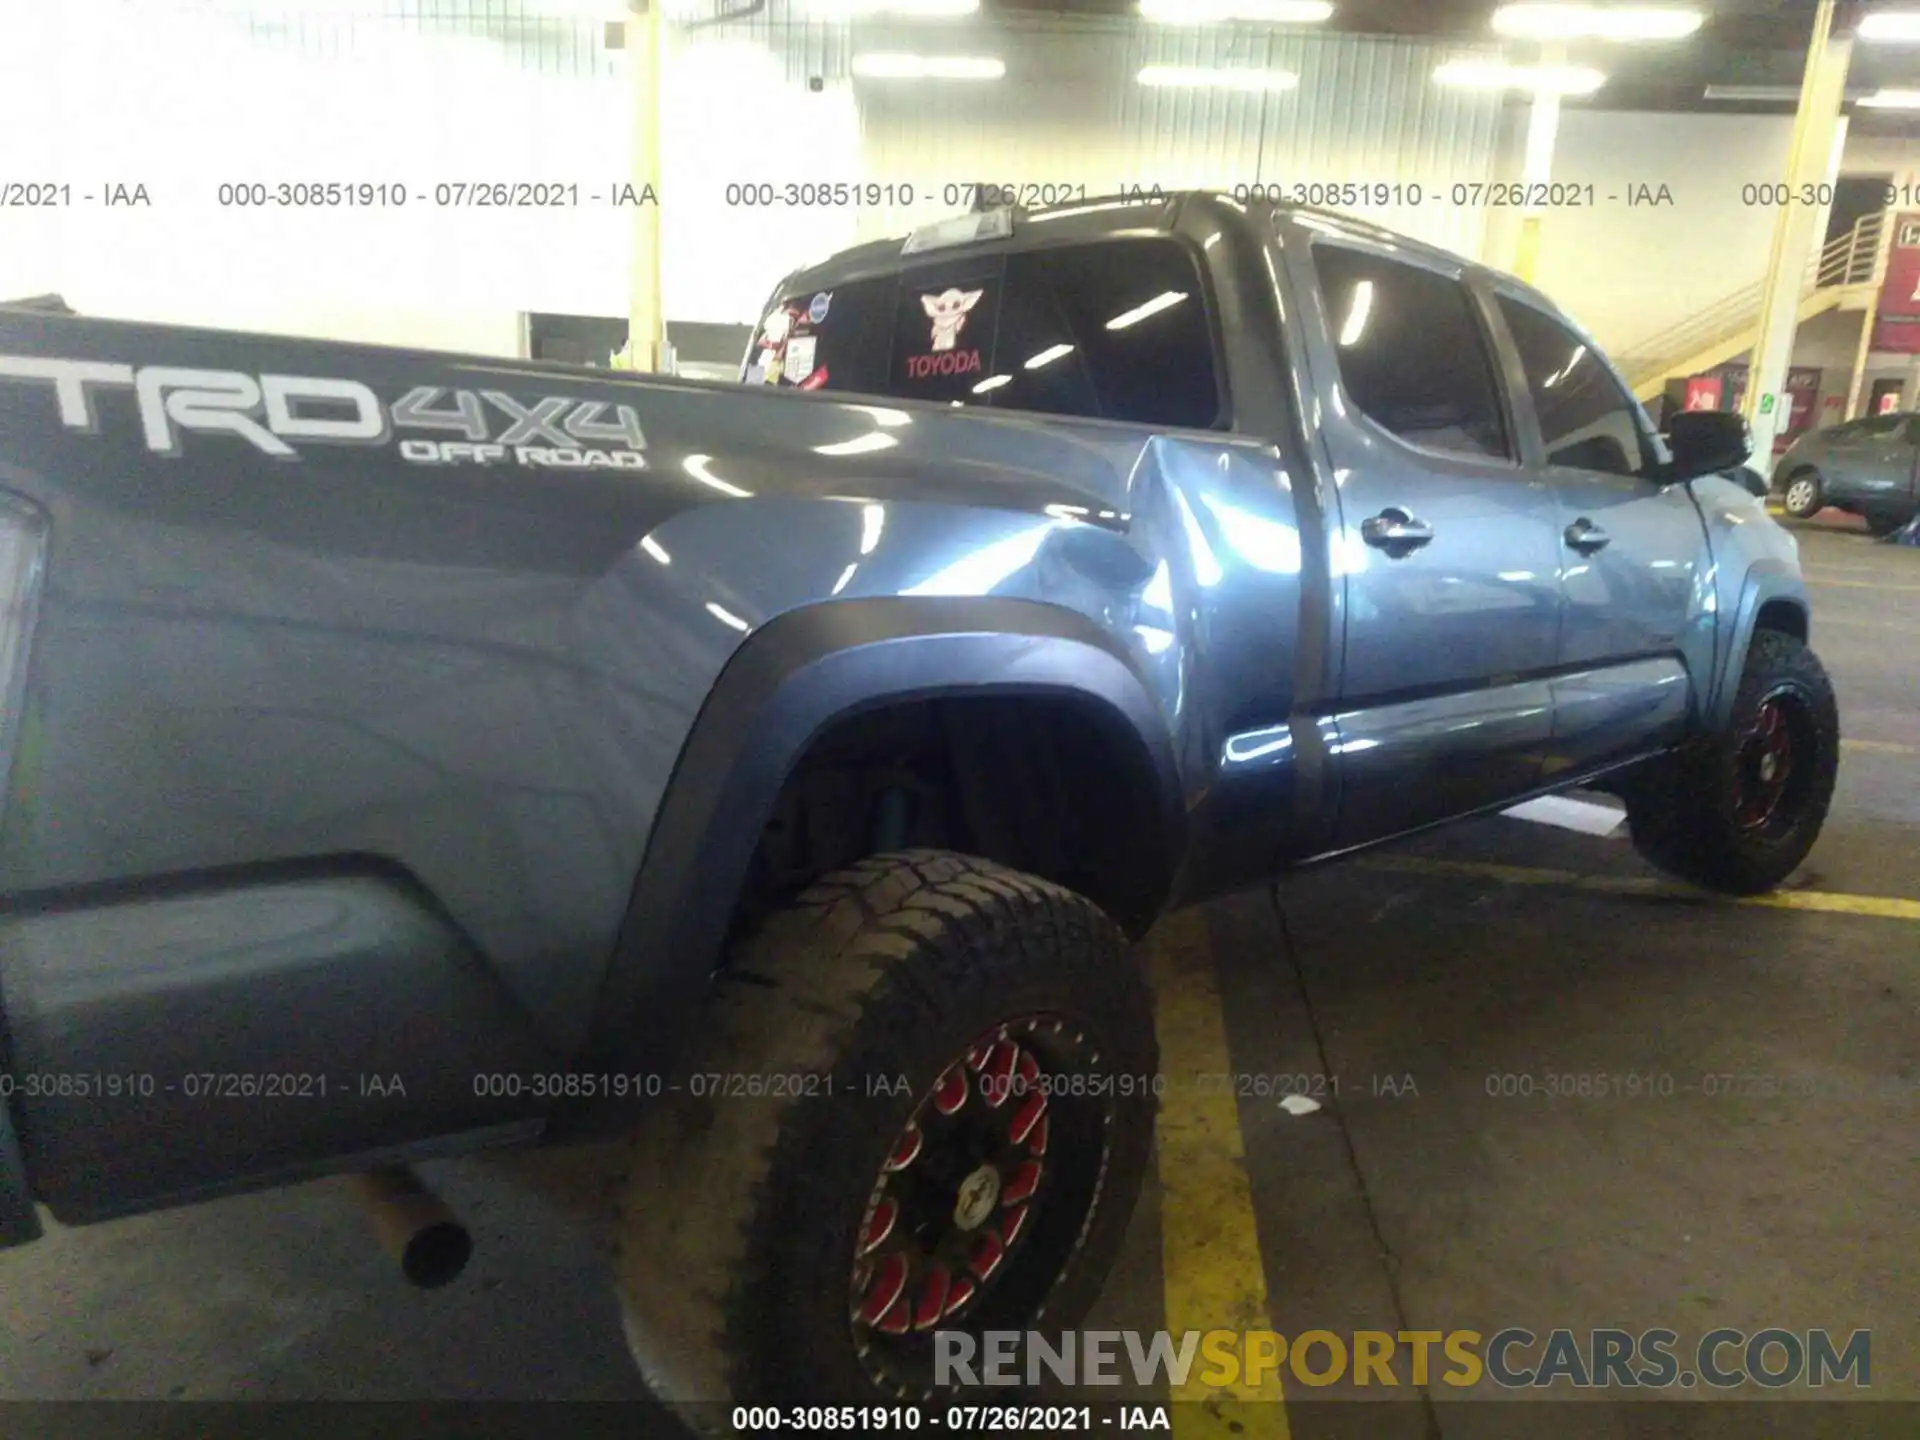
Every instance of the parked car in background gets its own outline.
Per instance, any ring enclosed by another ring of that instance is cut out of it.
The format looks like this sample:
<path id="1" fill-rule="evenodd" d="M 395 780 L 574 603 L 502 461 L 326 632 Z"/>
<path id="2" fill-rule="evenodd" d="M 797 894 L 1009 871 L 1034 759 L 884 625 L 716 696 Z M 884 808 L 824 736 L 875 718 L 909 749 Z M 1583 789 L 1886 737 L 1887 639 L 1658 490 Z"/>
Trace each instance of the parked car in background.
<path id="1" fill-rule="evenodd" d="M 1811 433 L 1791 446 L 1775 468 L 1773 486 L 1789 515 L 1804 520 L 1831 506 L 1863 517 L 1874 535 L 1889 535 L 1920 513 L 1920 496 L 1916 492 L 1916 475 L 1920 460 L 1920 414 L 1897 412 L 1865 418 Z"/>

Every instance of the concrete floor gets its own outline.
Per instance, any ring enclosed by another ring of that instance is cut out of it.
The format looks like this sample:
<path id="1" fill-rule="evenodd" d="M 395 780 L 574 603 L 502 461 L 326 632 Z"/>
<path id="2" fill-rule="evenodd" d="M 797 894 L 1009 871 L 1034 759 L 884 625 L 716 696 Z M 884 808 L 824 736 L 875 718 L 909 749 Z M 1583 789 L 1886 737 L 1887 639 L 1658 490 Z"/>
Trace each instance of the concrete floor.
<path id="1" fill-rule="evenodd" d="M 1236 1070 L 1339 1075 L 1343 1101 L 1298 1118 L 1266 1099 L 1239 1107 L 1272 1321 L 1286 1334 L 1308 1329 L 1674 1328 L 1688 1338 L 1715 1327 L 1873 1330 L 1873 1396 L 1920 1401 L 1920 1308 L 1912 1299 L 1920 1228 L 1920 925 L 1910 920 L 1685 902 L 1411 869 L 1408 859 L 1547 867 L 1597 876 L 1646 876 L 1627 844 L 1500 818 L 1459 828 L 1368 860 L 1312 872 L 1209 909 L 1203 928 L 1219 972 Z M 561 1169 L 514 1160 L 436 1165 L 430 1174 L 476 1231 L 478 1255 L 468 1276 L 445 1293 L 410 1291 L 372 1246 L 355 1206 L 331 1183 L 70 1232 L 0 1257 L 0 1399 L 639 1399 L 599 1260 L 595 1203 L 612 1157 L 585 1153 Z M 1920 555 L 1835 528 L 1799 527 L 1815 600 L 1815 644 L 1838 680 L 1848 741 L 1833 820 L 1797 886 L 1825 893 L 1920 898 Z M 1159 1196 L 1150 1193 L 1095 1322 L 1154 1329 L 1162 1318 Z M 1489 1075 L 1652 1072 L 1674 1076 L 1675 1094 L 1663 1099 L 1492 1099 Z M 1491 1435 L 1510 1406 L 1465 1405 L 1446 1393 L 1409 1434 Z M 1816 1093 L 1798 1098 L 1725 1098 L 1700 1093 L 1704 1075 L 1773 1075 Z M 1372 1076 L 1411 1077 L 1418 1095 L 1373 1098 Z M 1906 1080 L 1905 1100 L 1849 1098 L 1854 1087 Z"/>

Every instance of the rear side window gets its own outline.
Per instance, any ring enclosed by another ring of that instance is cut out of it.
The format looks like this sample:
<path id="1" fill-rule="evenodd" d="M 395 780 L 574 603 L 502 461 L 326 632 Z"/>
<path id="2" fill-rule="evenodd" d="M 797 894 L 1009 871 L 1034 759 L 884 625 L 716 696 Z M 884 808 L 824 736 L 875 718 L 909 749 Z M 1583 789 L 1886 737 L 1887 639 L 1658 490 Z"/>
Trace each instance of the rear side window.
<path id="1" fill-rule="evenodd" d="M 786 297 L 763 323 L 745 377 L 747 381 L 1123 421 L 1169 428 L 1209 428 L 1221 421 L 1222 405 L 1211 330 L 1198 269 L 1183 247 L 1169 239 L 1132 239 L 984 259 L 952 259 L 825 292 Z"/>
<path id="2" fill-rule="evenodd" d="M 1490 350 L 1468 291 L 1461 282 L 1430 270 L 1334 245 L 1315 243 L 1313 254 L 1333 330 L 1343 385 L 1350 398 L 1368 417 L 1406 442 L 1431 450 L 1513 459 Z"/>

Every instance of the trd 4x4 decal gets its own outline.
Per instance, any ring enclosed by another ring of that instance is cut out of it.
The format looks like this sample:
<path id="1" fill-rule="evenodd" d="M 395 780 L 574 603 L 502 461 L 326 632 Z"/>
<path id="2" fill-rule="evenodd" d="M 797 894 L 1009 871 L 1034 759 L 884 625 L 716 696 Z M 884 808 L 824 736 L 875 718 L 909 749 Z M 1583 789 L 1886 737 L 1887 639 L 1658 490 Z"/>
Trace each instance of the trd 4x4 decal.
<path id="1" fill-rule="evenodd" d="M 645 435 L 634 407 L 551 395 L 526 404 L 501 391 L 414 387 L 388 408 L 367 384 L 339 378 L 245 373 L 181 367 L 0 355 L 0 378 L 50 384 L 63 426 L 87 434 L 99 434 L 98 394 L 104 390 L 132 390 L 146 448 L 157 455 L 179 455 L 185 432 L 234 435 L 276 459 L 299 460 L 299 443 L 387 446 L 396 443 L 395 430 L 457 432 L 459 440 L 398 438 L 400 458 L 417 464 L 508 463 L 544 468 L 644 468 Z"/>

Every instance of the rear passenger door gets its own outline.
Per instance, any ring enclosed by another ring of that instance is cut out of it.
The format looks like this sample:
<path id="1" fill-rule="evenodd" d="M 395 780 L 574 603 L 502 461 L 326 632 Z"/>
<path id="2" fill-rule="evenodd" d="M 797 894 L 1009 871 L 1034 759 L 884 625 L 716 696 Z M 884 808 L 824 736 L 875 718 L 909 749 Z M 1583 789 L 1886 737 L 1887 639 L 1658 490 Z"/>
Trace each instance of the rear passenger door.
<path id="1" fill-rule="evenodd" d="M 1561 608 L 1557 508 L 1547 483 L 1523 465 L 1490 331 L 1459 269 L 1444 262 L 1315 232 L 1308 251 L 1320 302 L 1303 327 L 1315 394 L 1311 414 L 1338 488 L 1339 526 L 1332 538 L 1335 600 L 1344 607 L 1344 651 L 1338 709 L 1341 797 L 1335 838 L 1343 847 L 1373 840 L 1514 798 L 1536 785 L 1552 725 L 1549 673 L 1555 661 Z"/>
<path id="2" fill-rule="evenodd" d="M 1491 297 L 1497 318 L 1508 337 L 1538 474 L 1551 486 L 1557 510 L 1556 554 L 1566 602 L 1556 665 L 1563 672 L 1554 682 L 1555 734 L 1548 765 L 1554 773 L 1587 770 L 1661 747 L 1685 729 L 1693 683 L 1704 683 L 1714 659 L 1715 617 L 1707 607 L 1713 590 L 1704 523 L 1687 485 L 1664 482 L 1650 422 L 1599 351 L 1565 321 L 1517 294 L 1498 288 Z"/>

